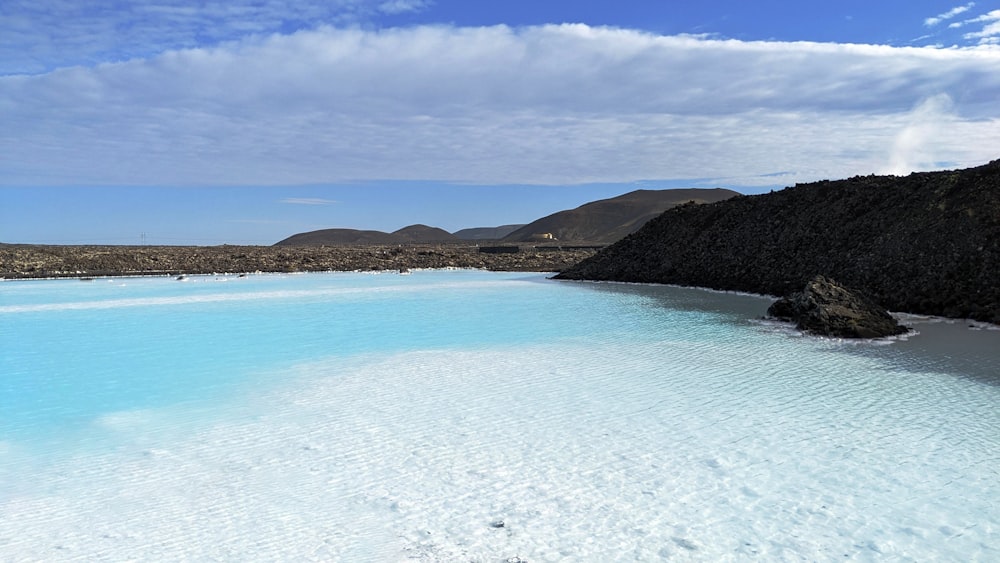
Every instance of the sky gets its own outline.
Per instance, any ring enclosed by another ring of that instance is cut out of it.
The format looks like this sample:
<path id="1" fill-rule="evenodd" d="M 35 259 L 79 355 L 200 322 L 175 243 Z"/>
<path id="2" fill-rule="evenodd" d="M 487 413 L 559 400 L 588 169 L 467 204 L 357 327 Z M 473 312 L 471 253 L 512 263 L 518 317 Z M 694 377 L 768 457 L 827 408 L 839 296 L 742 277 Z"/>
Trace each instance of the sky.
<path id="1" fill-rule="evenodd" d="M 4 0 L 0 5 L 0 242 L 67 244 L 271 244 L 295 233 L 325 228 L 396 229 L 419 222 L 448 230 L 528 222 L 559 210 L 638 189 L 724 187 L 750 194 L 821 179 L 969 167 L 1000 158 L 1000 0 L 968 2 L 918 0 L 812 2 L 723 0 L 678 1 L 283 0 Z"/>

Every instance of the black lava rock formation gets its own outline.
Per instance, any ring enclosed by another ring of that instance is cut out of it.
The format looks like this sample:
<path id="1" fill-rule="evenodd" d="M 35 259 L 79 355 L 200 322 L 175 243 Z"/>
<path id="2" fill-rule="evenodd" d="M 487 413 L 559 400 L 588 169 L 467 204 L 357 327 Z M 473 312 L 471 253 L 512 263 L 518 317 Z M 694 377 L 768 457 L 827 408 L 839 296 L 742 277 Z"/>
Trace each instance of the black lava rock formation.
<path id="1" fill-rule="evenodd" d="M 859 291 L 889 310 L 1000 322 L 1000 159 L 985 165 L 962 170 L 914 173 L 907 176 L 859 176 L 844 180 L 801 184 L 768 194 L 736 197 L 713 204 L 683 205 L 666 211 L 636 232 L 559 274 L 556 278 L 665 283 L 785 296 L 800 289 L 816 275 L 825 275 Z"/>
<path id="2" fill-rule="evenodd" d="M 817 276 L 808 282 L 803 290 L 789 295 L 775 302 L 766 312 L 769 317 L 795 322 L 800 330 L 819 335 L 846 338 L 880 338 L 904 333 L 909 331 L 885 310 L 863 296 L 823 276 Z"/>

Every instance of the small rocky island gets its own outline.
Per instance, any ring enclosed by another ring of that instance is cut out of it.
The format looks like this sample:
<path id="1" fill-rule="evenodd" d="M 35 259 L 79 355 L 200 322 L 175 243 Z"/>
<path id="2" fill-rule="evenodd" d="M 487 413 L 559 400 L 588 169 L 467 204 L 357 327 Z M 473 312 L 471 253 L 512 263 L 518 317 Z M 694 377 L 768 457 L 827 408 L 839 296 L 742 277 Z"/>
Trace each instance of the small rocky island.
<path id="1" fill-rule="evenodd" d="M 906 333 L 909 329 L 901 325 L 884 308 L 880 307 L 864 296 L 843 286 L 824 276 L 817 276 L 808 282 L 802 291 L 793 293 L 775 302 L 767 311 L 767 316 L 781 320 L 795 322 L 798 329 L 817 335 L 845 338 L 880 338 Z"/>

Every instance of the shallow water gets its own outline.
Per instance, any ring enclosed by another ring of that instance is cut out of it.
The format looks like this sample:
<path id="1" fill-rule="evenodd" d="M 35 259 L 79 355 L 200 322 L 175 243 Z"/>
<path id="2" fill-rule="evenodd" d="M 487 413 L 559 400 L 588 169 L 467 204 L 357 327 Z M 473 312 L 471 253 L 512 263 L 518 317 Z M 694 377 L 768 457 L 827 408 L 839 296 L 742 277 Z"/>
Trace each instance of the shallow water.
<path id="1" fill-rule="evenodd" d="M 331 274 L 124 279 L 0 282 L 0 560 L 157 560 L 170 559 L 398 561 L 721 560 L 999 560 L 1000 551 L 1000 331 L 959 322 L 908 318 L 919 334 L 884 343 L 805 338 L 783 325 L 758 320 L 769 299 L 673 287 L 554 282 L 533 274 L 437 271 L 409 275 Z"/>

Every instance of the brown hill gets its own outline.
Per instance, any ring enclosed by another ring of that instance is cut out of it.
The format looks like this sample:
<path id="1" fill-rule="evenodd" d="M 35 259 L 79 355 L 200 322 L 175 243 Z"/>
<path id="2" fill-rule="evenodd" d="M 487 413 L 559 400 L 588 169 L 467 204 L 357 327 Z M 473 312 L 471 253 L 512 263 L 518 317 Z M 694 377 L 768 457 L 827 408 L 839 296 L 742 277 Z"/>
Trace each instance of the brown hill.
<path id="1" fill-rule="evenodd" d="M 461 239 L 442 229 L 420 224 L 416 224 L 394 231 L 392 235 L 407 242 L 418 243 L 456 242 Z"/>
<path id="2" fill-rule="evenodd" d="M 296 234 L 276 243 L 277 246 L 304 246 L 363 244 L 390 244 L 454 242 L 462 240 L 485 240 L 484 235 L 494 235 L 493 239 L 508 242 L 526 242 L 534 240 L 539 233 L 551 233 L 555 240 L 597 243 L 613 242 L 638 229 L 647 221 L 669 208 L 686 202 L 705 203 L 719 201 L 740 194 L 727 189 L 673 189 L 669 190 L 638 190 L 613 198 L 587 203 L 575 209 L 558 212 L 526 225 L 510 225 L 502 227 L 462 230 L 453 235 L 442 229 L 420 224 L 412 225 L 391 233 L 379 231 L 347 229 L 325 229 Z"/>
<path id="3" fill-rule="evenodd" d="M 337 245 L 392 244 L 417 243 L 432 243 L 453 242 L 461 240 L 443 229 L 416 224 L 388 233 L 380 231 L 336 228 L 319 230 L 296 234 L 276 243 L 275 246 L 304 246 Z"/>
<path id="4" fill-rule="evenodd" d="M 368 244 L 389 244 L 401 242 L 399 238 L 392 234 L 379 231 L 336 228 L 331 228 L 295 234 L 276 243 L 275 246 L 307 246 L 330 245 Z"/>
<path id="5" fill-rule="evenodd" d="M 520 228 L 526 226 L 523 224 L 517 224 L 515 225 L 504 225 L 496 227 L 483 227 L 462 229 L 453 233 L 458 238 L 464 240 L 497 240 L 501 239 Z"/>
<path id="6" fill-rule="evenodd" d="M 716 204 L 677 207 L 648 222 L 642 229 L 556 276 L 560 278 L 667 283 L 780 295 L 799 290 L 815 275 L 823 275 L 862 291 L 889 310 L 1000 322 L 1000 159 L 986 165 L 963 170 L 915 173 L 905 177 L 871 176 L 803 184 L 765 195 L 736 197 Z"/>
<path id="7" fill-rule="evenodd" d="M 511 233 L 502 240 L 509 242 L 524 242 L 542 239 L 541 235 L 550 234 L 555 240 L 597 243 L 611 243 L 641 228 L 643 224 L 668 209 L 687 202 L 706 203 L 724 200 L 740 194 L 732 190 L 710 189 L 637 190 L 617 197 L 591 202 L 571 210 L 561 211 L 537 220 Z"/>

